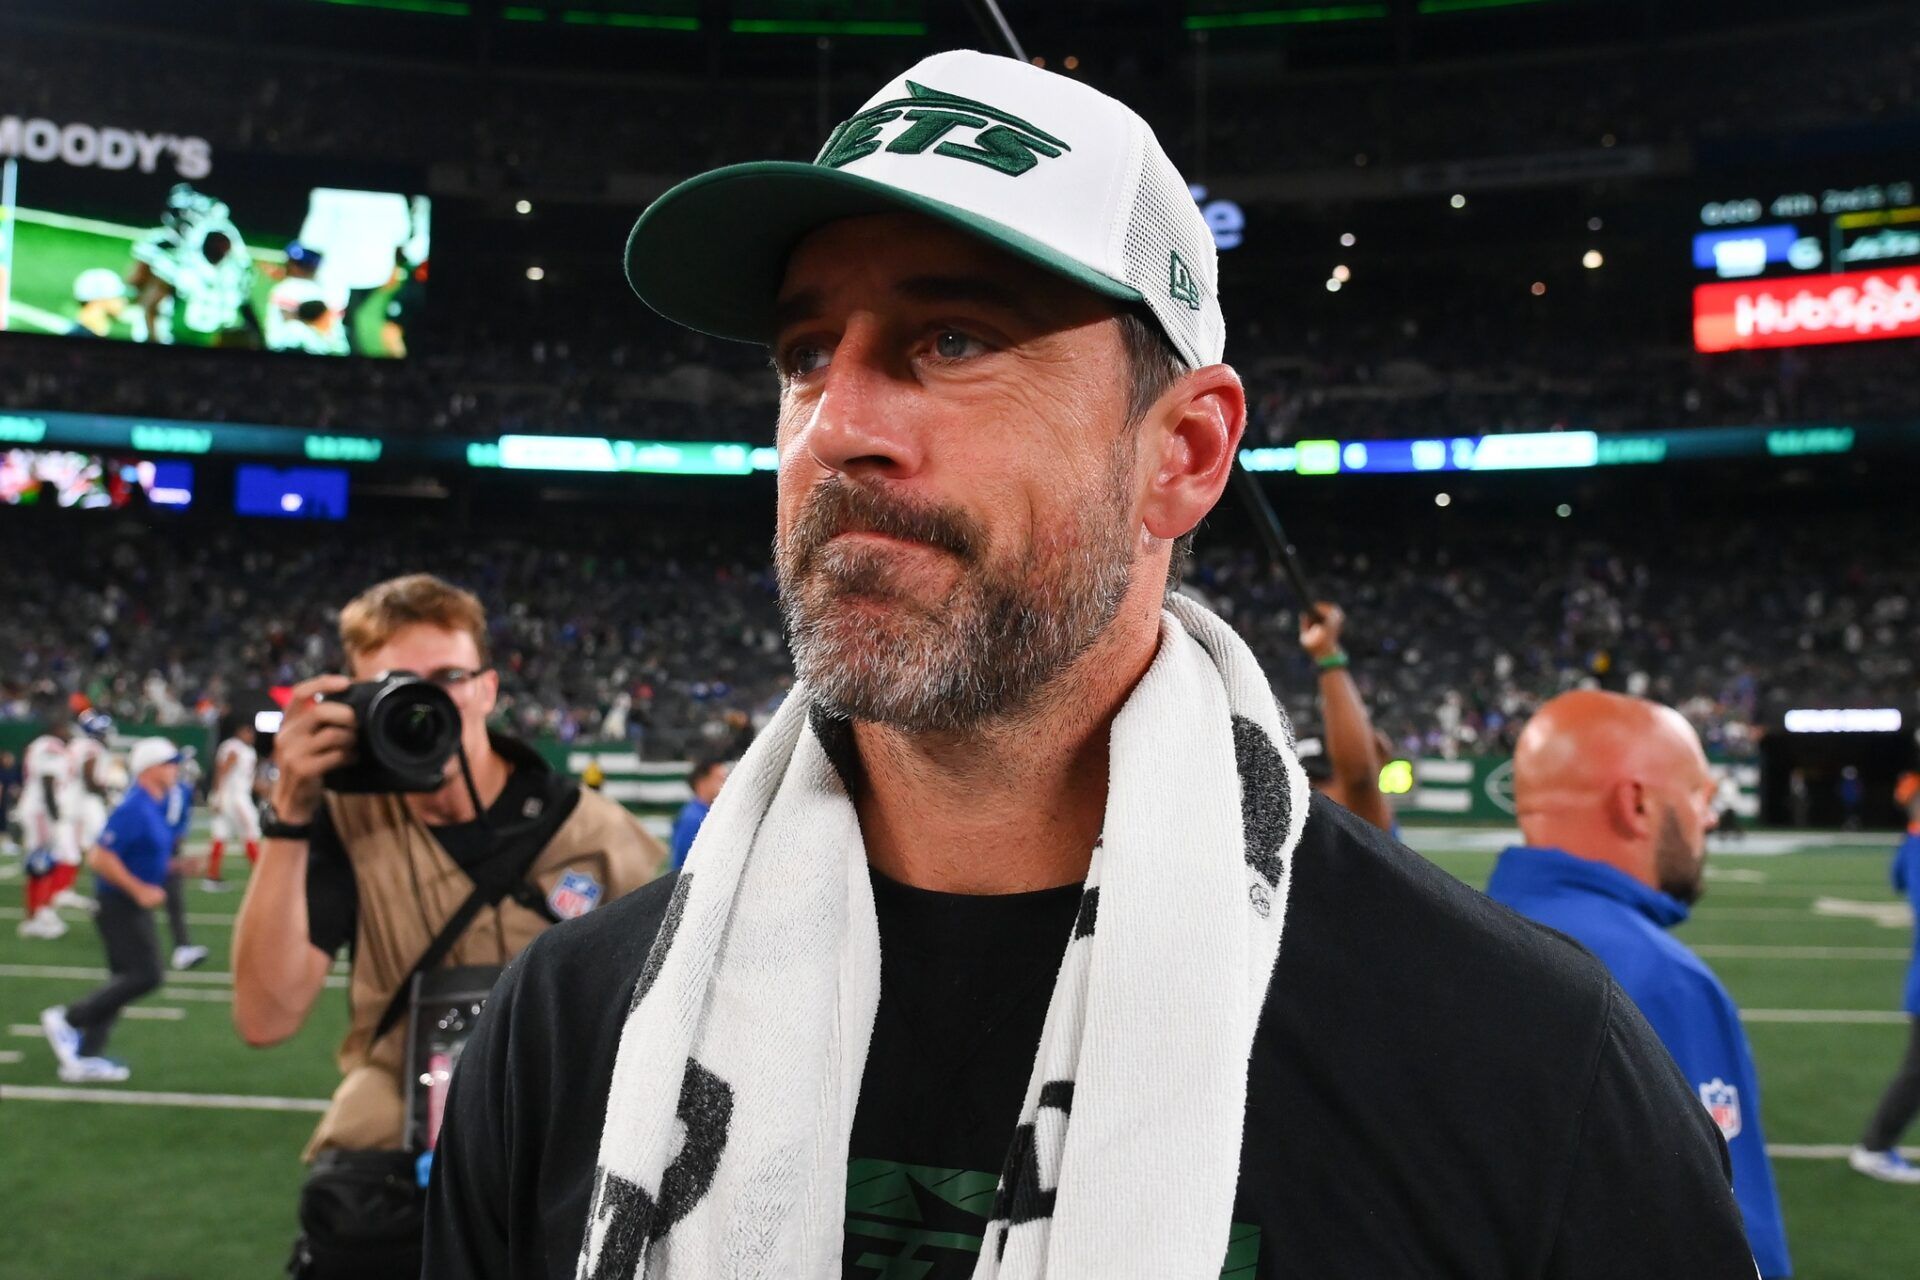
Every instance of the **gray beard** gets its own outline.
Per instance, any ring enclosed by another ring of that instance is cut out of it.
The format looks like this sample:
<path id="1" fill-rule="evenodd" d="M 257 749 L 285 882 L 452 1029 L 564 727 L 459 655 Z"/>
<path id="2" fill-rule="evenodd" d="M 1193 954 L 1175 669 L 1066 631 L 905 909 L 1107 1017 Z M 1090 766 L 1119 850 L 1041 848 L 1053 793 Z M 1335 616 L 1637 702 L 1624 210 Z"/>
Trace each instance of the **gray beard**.
<path id="1" fill-rule="evenodd" d="M 960 576 L 945 598 L 930 607 L 897 596 L 883 619 L 844 603 L 843 596 L 887 599 L 899 569 L 869 552 L 820 546 L 835 530 L 795 528 L 792 548 L 775 548 L 782 607 L 797 673 L 822 709 L 834 715 L 917 733 L 966 731 L 1022 716 L 1046 686 L 1090 649 L 1111 624 L 1130 585 L 1134 541 L 1123 517 L 1099 525 L 1099 516 L 1127 509 L 1124 481 L 1132 466 L 1131 450 L 1117 450 L 1104 495 L 1085 505 L 1089 517 L 1070 532 L 1062 550 L 1050 557 L 1032 544 L 1009 566 L 989 564 L 965 550 L 949 552 L 961 560 Z M 884 508 L 868 507 L 868 522 L 889 533 Z M 941 531 L 938 512 L 920 514 L 915 534 L 930 520 Z"/>

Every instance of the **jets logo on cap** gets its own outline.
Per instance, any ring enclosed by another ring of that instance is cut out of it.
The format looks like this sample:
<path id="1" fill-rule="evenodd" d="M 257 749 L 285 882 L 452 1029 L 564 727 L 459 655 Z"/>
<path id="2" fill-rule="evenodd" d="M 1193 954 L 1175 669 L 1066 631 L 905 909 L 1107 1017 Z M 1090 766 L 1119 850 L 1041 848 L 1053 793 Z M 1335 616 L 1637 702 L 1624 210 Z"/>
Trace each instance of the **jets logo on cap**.
<path id="1" fill-rule="evenodd" d="M 1071 149 L 1066 142 L 1011 114 L 979 101 L 944 93 L 907 80 L 908 97 L 879 103 L 854 116 L 836 128 L 814 163 L 836 169 L 883 149 L 894 154 L 917 155 L 927 153 L 968 161 L 1016 177 L 1034 168 L 1043 159 L 1054 159 Z"/>
<path id="2" fill-rule="evenodd" d="M 1170 252 L 1168 290 L 1171 298 L 1193 310 L 1199 310 L 1202 304 L 1197 279 L 1177 251 Z"/>

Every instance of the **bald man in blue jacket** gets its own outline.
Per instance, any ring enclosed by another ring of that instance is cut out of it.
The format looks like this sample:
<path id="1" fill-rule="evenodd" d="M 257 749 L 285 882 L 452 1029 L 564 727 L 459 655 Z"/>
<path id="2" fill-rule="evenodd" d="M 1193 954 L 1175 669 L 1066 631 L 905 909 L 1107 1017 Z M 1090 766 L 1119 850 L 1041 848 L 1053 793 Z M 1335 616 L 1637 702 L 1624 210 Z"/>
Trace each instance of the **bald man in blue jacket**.
<path id="1" fill-rule="evenodd" d="M 1515 802 L 1525 844 L 1502 851 L 1488 885 L 1489 897 L 1574 938 L 1602 960 L 1657 1033 L 1727 1141 L 1733 1167 L 1733 1188 L 1760 1273 L 1769 1280 L 1792 1275 L 1779 1201 L 1762 1134 L 1756 1069 L 1734 1002 L 1711 969 L 1666 931 L 1685 921 L 1700 892 L 1708 832 L 1714 827 L 1716 786 L 1696 733 L 1680 714 L 1655 702 L 1585 689 L 1555 697 L 1536 712 L 1517 742 L 1513 775 Z"/>

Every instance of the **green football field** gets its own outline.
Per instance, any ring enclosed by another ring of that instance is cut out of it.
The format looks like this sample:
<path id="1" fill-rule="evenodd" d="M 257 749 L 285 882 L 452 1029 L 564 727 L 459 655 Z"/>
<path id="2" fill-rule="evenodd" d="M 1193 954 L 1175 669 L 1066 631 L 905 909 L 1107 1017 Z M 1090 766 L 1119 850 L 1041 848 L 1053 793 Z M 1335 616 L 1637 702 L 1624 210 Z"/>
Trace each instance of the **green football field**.
<path id="1" fill-rule="evenodd" d="M 231 1031 L 226 983 L 231 926 L 247 867 L 229 858 L 230 893 L 191 892 L 189 926 L 214 955 L 200 971 L 174 976 L 121 1024 L 110 1051 L 134 1067 L 133 1079 L 119 1086 L 61 1087 L 36 1022 L 40 1008 L 80 996 L 103 972 L 97 936 L 82 920 L 58 942 L 17 939 L 19 861 L 0 858 L 0 1150 L 0 1197 L 11 1222 L 0 1257 L 0 1280 L 221 1280 L 279 1275 L 293 1232 L 301 1146 L 335 1080 L 330 1057 L 346 1022 L 344 989 L 325 992 L 307 1029 L 273 1050 L 249 1050 Z M 1899 1057 L 1906 1029 L 1898 1005 L 1911 934 L 1886 886 L 1890 835 L 1883 848 L 1855 837 L 1773 857 L 1717 850 L 1709 868 L 1710 892 L 1680 935 L 1718 971 L 1742 1006 L 1761 1071 L 1764 1116 L 1798 1275 L 1810 1280 L 1879 1280 L 1920 1275 L 1920 1189 L 1874 1183 L 1849 1171 L 1843 1158 Z M 1414 832 L 1411 841 L 1449 870 L 1478 886 L 1491 868 L 1495 833 Z"/>
<path id="2" fill-rule="evenodd" d="M 63 332 L 78 313 L 72 290 L 77 277 L 88 269 L 104 267 L 125 278 L 134 263 L 130 252 L 137 236 L 147 229 L 68 217 L 24 207 L 18 210 L 8 309 L 10 330 L 27 333 Z M 387 290 L 376 292 L 354 315 L 356 350 L 379 351 Z M 283 247 L 292 234 L 269 238 L 257 228 L 241 228 L 257 266 L 284 262 Z M 252 294 L 256 312 L 263 315 L 274 280 L 263 270 L 254 272 Z M 114 339 L 130 340 L 131 331 L 124 319 L 109 332 Z"/>

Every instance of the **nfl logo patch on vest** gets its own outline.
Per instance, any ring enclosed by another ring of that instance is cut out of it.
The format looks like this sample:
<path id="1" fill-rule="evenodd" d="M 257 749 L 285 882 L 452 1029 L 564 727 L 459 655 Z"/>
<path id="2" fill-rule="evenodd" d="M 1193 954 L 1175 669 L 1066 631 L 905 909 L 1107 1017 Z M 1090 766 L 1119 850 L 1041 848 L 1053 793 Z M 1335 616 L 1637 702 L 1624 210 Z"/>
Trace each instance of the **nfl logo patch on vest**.
<path id="1" fill-rule="evenodd" d="M 1711 1118 L 1719 1128 L 1725 1140 L 1731 1142 L 1742 1131 L 1742 1123 L 1738 1088 L 1717 1077 L 1699 1086 L 1699 1095 Z"/>
<path id="2" fill-rule="evenodd" d="M 589 874 L 570 871 L 565 874 L 549 895 L 548 902 L 556 915 L 563 920 L 576 918 L 585 914 L 596 907 L 603 894 L 603 887 Z"/>

